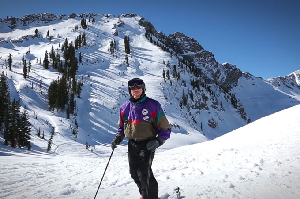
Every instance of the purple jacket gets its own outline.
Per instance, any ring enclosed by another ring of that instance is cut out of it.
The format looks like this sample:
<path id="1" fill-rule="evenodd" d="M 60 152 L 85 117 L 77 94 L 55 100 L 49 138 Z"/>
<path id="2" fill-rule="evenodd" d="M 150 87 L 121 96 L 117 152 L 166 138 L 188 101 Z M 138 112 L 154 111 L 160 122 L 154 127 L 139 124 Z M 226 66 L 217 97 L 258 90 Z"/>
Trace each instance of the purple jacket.
<path id="1" fill-rule="evenodd" d="M 139 141 L 145 140 L 156 136 L 165 140 L 170 139 L 171 128 L 169 122 L 167 120 L 159 102 L 153 99 L 149 98 L 145 96 L 140 100 L 136 104 L 129 100 L 125 102 L 120 108 L 120 113 L 119 128 L 117 133 L 125 135 L 129 139 L 133 139 Z"/>

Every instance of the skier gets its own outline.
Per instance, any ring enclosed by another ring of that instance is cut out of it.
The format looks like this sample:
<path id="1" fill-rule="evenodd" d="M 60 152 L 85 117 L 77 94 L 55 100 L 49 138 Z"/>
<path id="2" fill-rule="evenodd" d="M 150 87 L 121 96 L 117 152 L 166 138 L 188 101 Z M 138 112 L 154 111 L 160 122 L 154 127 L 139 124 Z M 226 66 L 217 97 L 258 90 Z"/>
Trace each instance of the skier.
<path id="1" fill-rule="evenodd" d="M 128 81 L 128 88 L 131 98 L 120 107 L 120 113 L 119 128 L 117 133 L 111 144 L 113 150 L 122 142 L 125 136 L 129 139 L 128 146 L 128 155 L 129 167 L 131 176 L 137 185 L 142 199 L 158 199 L 158 184 L 153 174 L 151 167 L 154 156 L 155 150 L 165 142 L 170 137 L 171 129 L 170 125 L 163 111 L 159 102 L 146 96 L 145 92 L 146 90 L 145 84 L 143 80 L 138 78 L 135 78 Z"/>

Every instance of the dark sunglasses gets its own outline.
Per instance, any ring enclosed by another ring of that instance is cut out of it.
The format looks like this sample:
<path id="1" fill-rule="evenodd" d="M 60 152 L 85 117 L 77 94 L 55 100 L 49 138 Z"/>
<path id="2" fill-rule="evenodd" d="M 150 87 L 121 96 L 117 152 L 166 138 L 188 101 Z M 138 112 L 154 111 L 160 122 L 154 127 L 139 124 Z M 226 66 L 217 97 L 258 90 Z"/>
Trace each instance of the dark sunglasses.
<path id="1" fill-rule="evenodd" d="M 128 86 L 130 89 L 134 89 L 136 86 L 138 89 L 146 87 L 145 86 L 145 85 L 143 81 L 144 80 L 138 79 L 133 79 L 128 82 Z"/>
<path id="2" fill-rule="evenodd" d="M 144 85 L 143 84 L 141 85 L 134 84 L 133 86 L 127 86 L 132 90 L 136 89 L 135 88 L 139 89 L 144 88 Z"/>

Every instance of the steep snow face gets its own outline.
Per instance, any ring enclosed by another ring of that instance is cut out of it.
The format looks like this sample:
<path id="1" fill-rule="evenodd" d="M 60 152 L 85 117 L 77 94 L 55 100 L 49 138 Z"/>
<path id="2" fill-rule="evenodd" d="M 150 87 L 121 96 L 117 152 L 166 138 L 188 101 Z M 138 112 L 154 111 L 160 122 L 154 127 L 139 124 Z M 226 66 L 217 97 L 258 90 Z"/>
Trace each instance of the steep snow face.
<path id="1" fill-rule="evenodd" d="M 286 94 L 287 95 L 298 100 L 300 100 L 300 70 L 298 70 L 286 76 L 282 77 L 271 78 L 266 80 L 269 83 L 273 85 L 275 89 Z"/>
<path id="2" fill-rule="evenodd" d="M 232 89 L 232 94 L 233 92 L 242 103 L 246 113 L 250 117 L 252 121 L 256 120 L 260 118 L 271 114 L 295 105 L 299 104 L 299 99 L 292 97 L 281 91 L 273 88 L 269 81 L 265 81 L 261 79 L 248 74 L 249 75 L 243 75 L 239 80 L 237 85 Z"/>
<path id="3" fill-rule="evenodd" d="M 265 199 L 284 198 L 296 199 L 300 197 L 300 187 L 299 183 L 300 177 L 300 144 L 300 120 L 299 116 L 300 104 L 293 107 L 263 118 L 211 141 L 181 147 L 178 145 L 175 149 L 165 150 L 164 145 L 158 149 L 152 166 L 154 174 L 159 184 L 159 198 L 176 198 L 175 188 L 180 187 L 181 198 L 261 198 Z M 55 134 L 54 141 L 53 154 L 46 153 L 35 145 L 31 151 L 16 149 L 2 145 L 4 139 L 0 139 L 0 148 L 1 162 L 0 179 L 1 185 L 0 198 L 12 199 L 17 198 L 65 198 L 86 199 L 94 197 L 110 155 L 111 151 L 110 146 L 98 145 L 87 150 L 84 145 L 78 143 L 60 134 Z M 122 145 L 116 148 L 103 179 L 97 198 L 107 198 L 130 199 L 139 197 L 138 189 L 128 173 L 127 146 Z M 187 141 L 183 136 L 181 141 Z M 36 143 L 41 142 L 37 138 Z"/>
<path id="4" fill-rule="evenodd" d="M 78 17 L 59 20 L 55 22 L 38 26 L 42 22 L 31 22 L 29 27 L 17 29 L 9 32 L 0 34 L 0 58 L 1 72 L 6 73 L 10 83 L 11 98 L 21 98 L 21 105 L 28 109 L 32 126 L 32 142 L 34 146 L 43 143 L 40 147 L 46 149 L 48 141 L 42 140 L 36 144 L 35 135 L 39 128 L 46 136 L 50 136 L 51 129 L 55 126 L 55 131 L 61 135 L 74 139 L 83 144 L 87 143 L 91 145 L 106 144 L 111 142 L 117 129 L 117 122 L 119 118 L 119 106 L 129 98 L 127 87 L 127 80 L 138 76 L 145 80 L 147 89 L 146 94 L 160 102 L 165 110 L 171 124 L 180 124 L 180 130 L 173 133 L 173 141 L 165 145 L 166 148 L 172 148 L 180 144 L 184 145 L 192 143 L 197 143 L 208 140 L 200 132 L 191 127 L 180 117 L 179 102 L 175 101 L 170 107 L 168 100 L 171 96 L 164 96 L 162 72 L 167 67 L 163 62 L 177 63 L 176 58 L 171 58 L 169 54 L 149 42 L 145 37 L 145 29 L 139 25 L 140 17 L 135 15 L 117 17 L 110 15 L 94 15 L 95 22 L 88 23 L 88 28 L 83 30 L 80 25 L 82 18 Z M 86 33 L 87 41 L 87 46 L 81 48 L 76 51 L 76 55 L 82 54 L 83 62 L 79 64 L 77 79 L 84 83 L 80 99 L 76 97 L 76 116 L 66 119 L 66 112 L 48 112 L 48 105 L 47 94 L 50 83 L 62 75 L 53 69 L 45 70 L 42 65 L 46 50 L 50 52 L 52 47 L 63 57 L 60 49 L 66 38 L 72 43 L 82 33 Z M 27 79 L 23 79 L 22 62 L 23 55 L 27 59 L 27 63 L 31 60 L 31 71 Z M 124 50 L 124 35 L 129 36 L 131 52 L 128 61 L 128 67 L 125 60 L 126 56 Z M 7 67 L 7 58 L 10 53 L 13 59 L 13 64 L 11 72 Z M 75 126 L 75 120 L 79 123 L 78 135 L 76 139 L 71 133 Z M 116 51 L 112 55 L 108 50 L 113 39 L 116 43 Z M 118 31 L 118 36 L 113 35 L 114 31 Z M 38 29 L 38 33 L 35 37 L 35 29 Z M 46 36 L 49 30 L 50 37 Z M 187 141 L 182 141 L 183 137 Z"/>

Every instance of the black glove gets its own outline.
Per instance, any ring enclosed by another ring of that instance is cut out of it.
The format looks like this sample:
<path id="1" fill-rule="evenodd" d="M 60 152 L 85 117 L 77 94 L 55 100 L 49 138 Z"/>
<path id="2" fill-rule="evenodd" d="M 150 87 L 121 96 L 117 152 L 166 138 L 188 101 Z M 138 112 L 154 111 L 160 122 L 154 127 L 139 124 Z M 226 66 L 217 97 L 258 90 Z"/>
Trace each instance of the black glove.
<path id="1" fill-rule="evenodd" d="M 121 134 L 117 134 L 115 138 L 113 140 L 111 144 L 111 147 L 113 150 L 118 147 L 116 146 L 118 145 L 123 141 L 124 137 L 125 136 Z"/>
<path id="2" fill-rule="evenodd" d="M 163 144 L 164 144 L 165 140 L 161 138 L 157 137 L 157 138 L 152 139 L 146 144 L 147 150 L 154 152 L 155 152 L 156 149 Z"/>

